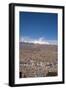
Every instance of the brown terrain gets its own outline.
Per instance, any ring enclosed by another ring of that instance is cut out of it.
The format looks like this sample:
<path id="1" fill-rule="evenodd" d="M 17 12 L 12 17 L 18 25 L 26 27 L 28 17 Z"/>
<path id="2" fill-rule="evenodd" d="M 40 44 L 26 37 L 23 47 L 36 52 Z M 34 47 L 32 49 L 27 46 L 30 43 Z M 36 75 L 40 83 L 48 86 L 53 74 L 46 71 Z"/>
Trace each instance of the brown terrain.
<path id="1" fill-rule="evenodd" d="M 19 74 L 20 78 L 36 77 L 42 77 L 57 76 L 58 74 L 58 62 L 57 49 L 57 45 L 46 45 L 44 44 L 45 45 L 41 44 L 43 45 L 39 44 L 28 43 L 20 42 L 20 49 L 19 53 L 20 51 L 20 56 L 19 69 L 20 73 L 19 71 L 20 76 Z"/>

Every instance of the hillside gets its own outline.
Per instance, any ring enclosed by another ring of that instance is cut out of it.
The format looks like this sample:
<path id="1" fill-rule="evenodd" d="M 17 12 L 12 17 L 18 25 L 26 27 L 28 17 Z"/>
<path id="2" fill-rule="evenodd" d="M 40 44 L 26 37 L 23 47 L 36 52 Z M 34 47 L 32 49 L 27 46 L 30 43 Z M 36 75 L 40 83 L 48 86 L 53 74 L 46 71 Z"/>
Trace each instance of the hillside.
<path id="1" fill-rule="evenodd" d="M 40 77 L 53 76 L 57 76 L 58 70 L 58 62 L 57 49 L 57 45 L 53 45 L 39 44 L 28 43 L 20 42 L 20 77 L 24 78 L 25 77 Z"/>

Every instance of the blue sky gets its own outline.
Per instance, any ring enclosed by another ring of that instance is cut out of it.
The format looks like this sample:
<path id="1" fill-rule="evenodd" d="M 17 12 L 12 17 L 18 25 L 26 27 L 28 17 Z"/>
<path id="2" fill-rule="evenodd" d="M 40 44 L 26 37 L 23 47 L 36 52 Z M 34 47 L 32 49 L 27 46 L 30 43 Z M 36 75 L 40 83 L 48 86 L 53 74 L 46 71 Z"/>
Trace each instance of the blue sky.
<path id="1" fill-rule="evenodd" d="M 19 26 L 20 30 L 20 40 L 21 38 L 24 42 L 24 40 L 29 41 L 35 41 L 36 40 L 43 41 L 47 42 L 45 41 L 50 42 L 57 42 L 57 38 L 58 26 L 57 27 L 58 22 L 57 24 L 58 20 L 57 22 L 58 18 L 57 14 L 49 13 L 42 13 L 28 12 L 20 12 L 20 28 Z"/>

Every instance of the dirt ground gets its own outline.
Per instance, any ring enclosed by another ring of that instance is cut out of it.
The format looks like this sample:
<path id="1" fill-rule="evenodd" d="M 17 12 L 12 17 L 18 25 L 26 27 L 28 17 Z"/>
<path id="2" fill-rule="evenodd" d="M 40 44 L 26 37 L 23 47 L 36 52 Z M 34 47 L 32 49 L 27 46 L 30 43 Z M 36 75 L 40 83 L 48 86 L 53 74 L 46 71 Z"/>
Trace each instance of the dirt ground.
<path id="1" fill-rule="evenodd" d="M 35 44 L 29 43 L 31 44 L 27 43 L 20 43 L 20 49 L 19 54 L 20 52 L 19 60 L 20 58 L 19 65 L 19 69 L 20 73 L 19 71 L 20 76 L 19 74 L 20 78 L 37 77 L 42 77 L 57 76 L 58 74 L 58 60 L 57 51 L 58 53 L 57 49 L 57 45 L 45 45 Z"/>

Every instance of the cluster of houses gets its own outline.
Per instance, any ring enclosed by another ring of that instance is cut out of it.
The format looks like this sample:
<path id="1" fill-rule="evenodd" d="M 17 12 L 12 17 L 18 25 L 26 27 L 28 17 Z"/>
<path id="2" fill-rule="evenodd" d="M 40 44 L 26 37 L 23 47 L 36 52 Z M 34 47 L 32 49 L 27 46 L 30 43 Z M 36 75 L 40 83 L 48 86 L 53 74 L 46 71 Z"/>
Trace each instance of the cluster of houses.
<path id="1" fill-rule="evenodd" d="M 56 60 L 53 61 L 53 62 L 49 62 L 43 61 L 43 62 L 39 60 L 39 63 L 38 60 L 21 60 L 20 63 L 20 73 L 21 75 L 19 76 L 24 78 L 25 77 L 44 77 L 48 75 L 48 73 L 52 73 L 54 76 L 54 72 L 56 77 L 58 70 L 58 64 Z M 51 76 L 50 74 L 49 76 Z M 54 61 L 55 61 L 56 62 L 54 62 Z"/>

